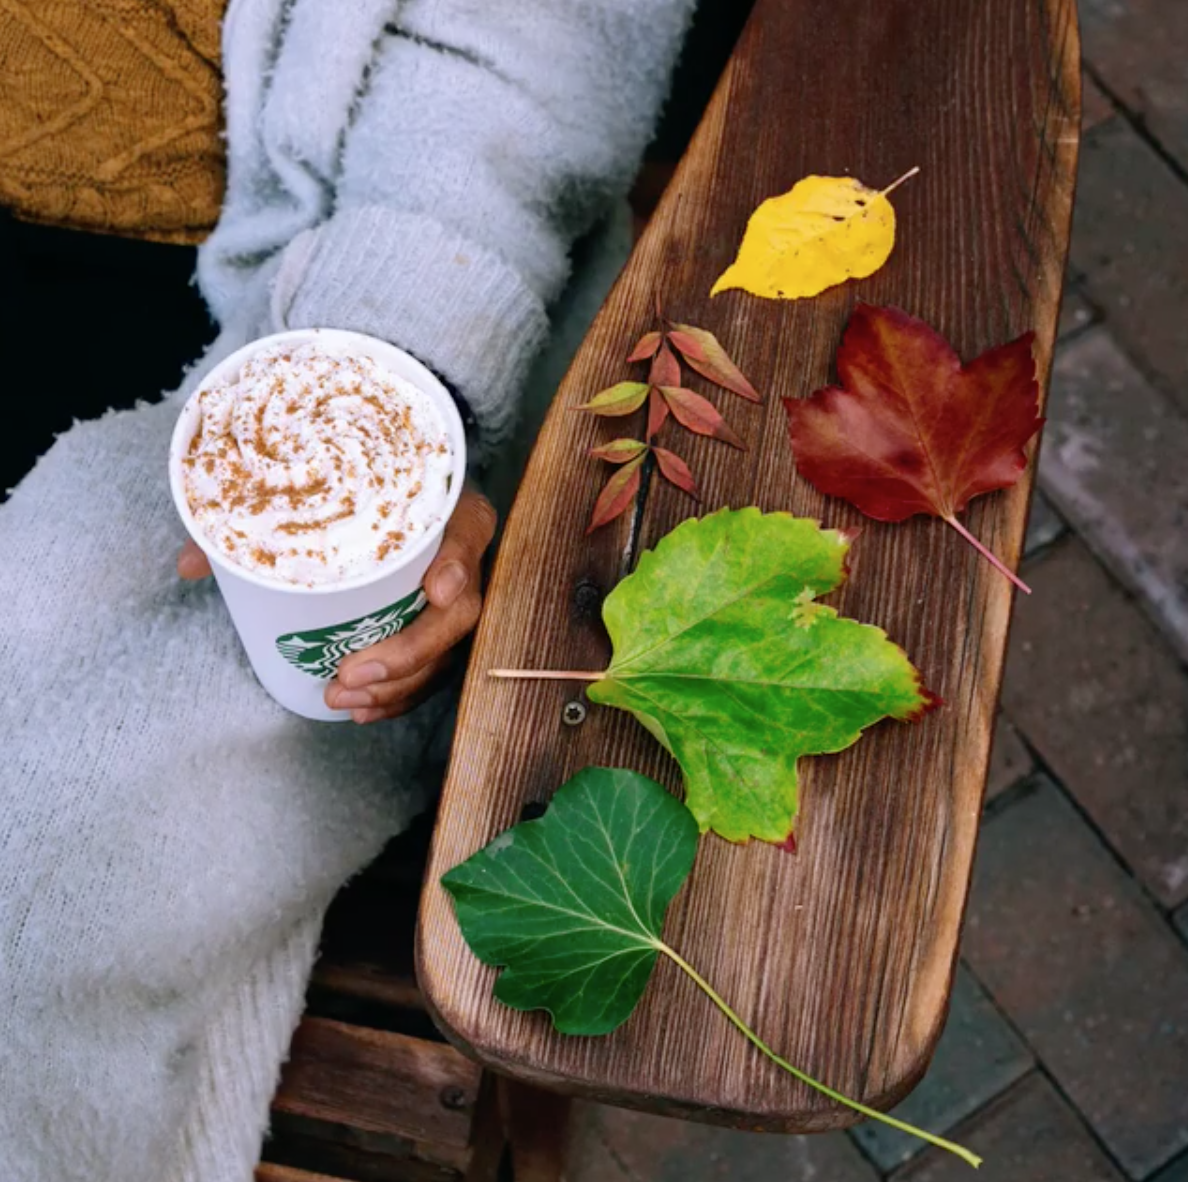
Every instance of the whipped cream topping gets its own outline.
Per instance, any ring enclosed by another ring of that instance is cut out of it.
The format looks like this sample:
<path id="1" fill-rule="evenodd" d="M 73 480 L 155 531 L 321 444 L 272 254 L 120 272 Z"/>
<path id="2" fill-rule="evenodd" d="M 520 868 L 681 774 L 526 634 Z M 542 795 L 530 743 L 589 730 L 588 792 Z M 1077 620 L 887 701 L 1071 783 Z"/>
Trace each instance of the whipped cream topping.
<path id="1" fill-rule="evenodd" d="M 453 460 L 446 424 L 430 396 L 365 356 L 339 355 L 313 343 L 275 345 L 249 358 L 235 378 L 210 384 L 199 392 L 200 423 L 182 463 L 188 504 L 197 524 L 216 549 L 232 563 L 279 582 L 313 587 L 346 581 L 395 562 L 439 523 L 447 503 Z"/>

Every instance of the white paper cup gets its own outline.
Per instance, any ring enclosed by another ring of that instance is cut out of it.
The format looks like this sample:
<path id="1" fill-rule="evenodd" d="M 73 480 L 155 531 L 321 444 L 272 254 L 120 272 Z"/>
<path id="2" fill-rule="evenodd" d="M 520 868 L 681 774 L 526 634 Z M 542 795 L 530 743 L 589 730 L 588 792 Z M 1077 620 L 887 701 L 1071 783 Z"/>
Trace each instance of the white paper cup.
<path id="1" fill-rule="evenodd" d="M 412 622 L 427 603 L 421 583 L 441 544 L 442 534 L 463 489 L 466 461 L 464 429 L 454 400 L 440 381 L 421 363 L 394 345 L 362 334 L 328 329 L 290 331 L 261 338 L 226 358 L 211 371 L 182 411 L 173 433 L 170 454 L 170 484 L 176 507 L 191 537 L 208 557 L 230 615 L 261 685 L 282 706 L 309 719 L 345 722 L 350 712 L 326 707 L 323 693 L 343 657 L 395 634 Z M 189 510 L 182 465 L 200 421 L 198 394 L 210 383 L 234 377 L 247 358 L 272 345 L 312 343 L 332 353 L 368 356 L 390 373 L 409 382 L 431 397 L 445 424 L 454 460 L 448 497 L 439 523 L 417 543 L 374 572 L 334 584 L 307 587 L 274 581 L 232 563 L 207 538 Z"/>

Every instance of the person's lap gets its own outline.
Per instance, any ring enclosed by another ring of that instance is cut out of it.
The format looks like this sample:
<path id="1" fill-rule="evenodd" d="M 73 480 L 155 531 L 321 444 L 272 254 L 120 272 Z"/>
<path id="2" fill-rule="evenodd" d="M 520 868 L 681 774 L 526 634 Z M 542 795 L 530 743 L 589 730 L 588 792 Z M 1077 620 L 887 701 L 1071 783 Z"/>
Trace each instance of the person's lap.
<path id="1" fill-rule="evenodd" d="M 3 557 L 0 659 L 6 674 L 0 730 L 5 769 L 0 837 L 0 1120 L 16 1124 L 0 1131 L 9 1161 L 31 1147 L 50 1106 L 71 1100 L 83 1113 L 69 1163 L 37 1163 L 61 1179 L 84 1176 L 86 1161 L 111 1161 L 112 1145 L 173 1138 L 200 1084 L 201 1056 L 195 1054 L 234 988 L 304 925 L 316 924 L 338 885 L 368 862 L 426 800 L 422 755 L 443 707 L 439 701 L 382 728 L 319 724 L 289 714 L 270 700 L 254 680 L 214 586 L 181 583 L 173 565 L 183 534 L 168 492 L 165 458 L 176 407 L 162 402 L 78 425 L 61 437 L 0 510 L 0 553 Z M 128 1094 L 127 1080 L 140 1080 L 147 1095 Z M 162 1162 L 160 1153 L 130 1160 Z"/>

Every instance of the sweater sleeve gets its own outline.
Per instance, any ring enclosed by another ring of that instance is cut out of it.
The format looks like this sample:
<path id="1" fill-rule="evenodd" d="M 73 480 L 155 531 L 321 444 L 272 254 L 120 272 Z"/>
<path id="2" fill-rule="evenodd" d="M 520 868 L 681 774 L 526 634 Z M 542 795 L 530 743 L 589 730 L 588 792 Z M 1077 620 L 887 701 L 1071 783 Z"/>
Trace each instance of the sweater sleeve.
<path id="1" fill-rule="evenodd" d="M 236 307 L 236 285 L 267 282 L 271 329 L 329 325 L 363 331 L 392 341 L 422 359 L 458 391 L 476 418 L 488 454 L 514 427 L 517 396 L 526 370 L 548 331 L 548 309 L 566 284 L 571 246 L 627 191 L 655 123 L 693 0 L 403 0 L 389 23 L 379 24 L 376 0 L 297 0 L 289 12 L 262 26 L 275 44 L 267 69 L 269 93 L 258 96 L 260 119 L 237 113 L 236 88 L 259 90 L 260 82 L 237 77 L 237 62 L 258 62 L 260 54 L 240 54 L 228 19 L 230 190 L 223 221 L 206 250 L 200 274 L 217 313 Z M 329 10 L 366 10 L 353 48 L 342 49 L 342 20 L 329 21 Z"/>

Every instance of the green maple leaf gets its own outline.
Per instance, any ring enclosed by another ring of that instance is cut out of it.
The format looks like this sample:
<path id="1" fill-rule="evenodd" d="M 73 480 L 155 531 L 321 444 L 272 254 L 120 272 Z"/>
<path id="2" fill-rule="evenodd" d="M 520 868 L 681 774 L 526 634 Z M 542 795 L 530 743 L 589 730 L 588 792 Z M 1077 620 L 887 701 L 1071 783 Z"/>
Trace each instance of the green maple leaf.
<path id="1" fill-rule="evenodd" d="M 761 1053 L 811 1087 L 869 1117 L 928 1140 L 977 1165 L 980 1159 L 967 1150 L 854 1101 L 803 1073 L 768 1047 L 698 972 L 661 938 L 666 910 L 693 868 L 698 840 L 697 824 L 687 809 L 652 779 L 626 770 L 593 767 L 580 772 L 558 790 L 544 817 L 514 826 L 440 879 L 451 896 L 463 935 L 478 959 L 504 969 L 495 986 L 495 997 L 516 1010 L 546 1009 L 562 1033 L 588 1035 L 607 1034 L 627 1020 L 641 997 L 660 954 L 674 962 Z"/>
<path id="2" fill-rule="evenodd" d="M 924 712 L 931 700 L 905 654 L 878 628 L 839 616 L 835 610 L 813 601 L 844 581 L 849 539 L 808 519 L 750 508 L 685 521 L 640 558 L 639 567 L 608 596 L 602 613 L 614 646 L 611 667 L 588 688 L 591 701 L 630 711 L 678 761 L 684 774 L 687 803 L 701 827 L 736 842 L 752 837 L 780 843 L 790 836 L 798 806 L 796 763 L 801 756 L 842 751 L 857 741 L 863 729 L 886 717 L 907 720 Z"/>

